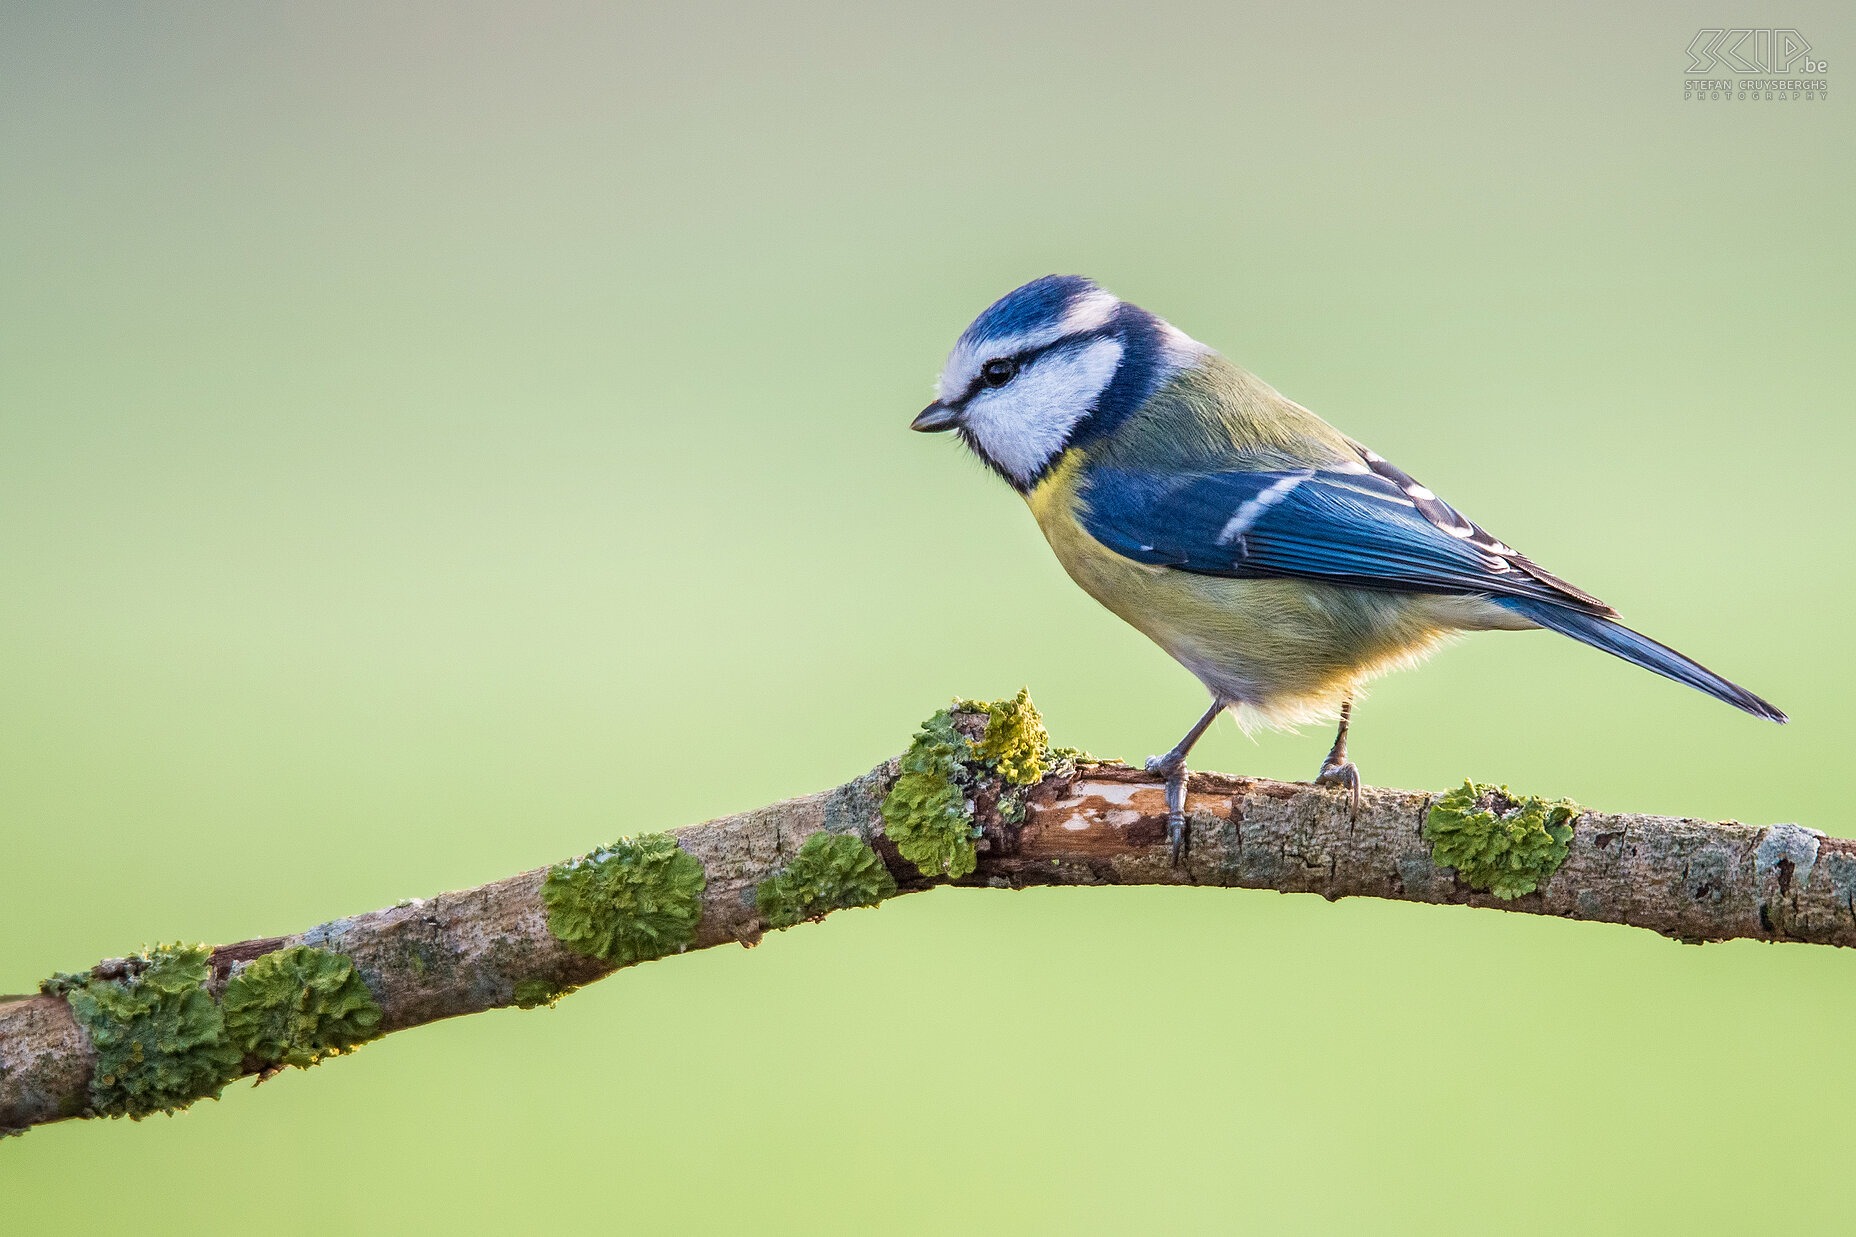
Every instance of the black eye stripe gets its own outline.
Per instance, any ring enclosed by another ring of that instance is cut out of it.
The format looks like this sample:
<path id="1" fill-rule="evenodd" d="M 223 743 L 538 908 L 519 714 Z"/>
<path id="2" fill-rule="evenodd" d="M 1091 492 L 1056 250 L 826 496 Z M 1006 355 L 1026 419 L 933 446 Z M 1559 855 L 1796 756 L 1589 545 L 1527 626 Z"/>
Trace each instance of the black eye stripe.
<path id="1" fill-rule="evenodd" d="M 1109 325 L 1092 331 L 1063 337 L 1045 344 L 1022 350 L 1007 357 L 989 358 L 957 401 L 947 405 L 956 409 L 963 407 L 980 392 L 989 388 L 985 380 L 984 372 L 987 364 L 994 360 L 1007 360 L 1015 363 L 1016 373 L 1021 373 L 1037 360 L 1049 353 L 1070 346 L 1113 337 L 1116 333 Z"/>

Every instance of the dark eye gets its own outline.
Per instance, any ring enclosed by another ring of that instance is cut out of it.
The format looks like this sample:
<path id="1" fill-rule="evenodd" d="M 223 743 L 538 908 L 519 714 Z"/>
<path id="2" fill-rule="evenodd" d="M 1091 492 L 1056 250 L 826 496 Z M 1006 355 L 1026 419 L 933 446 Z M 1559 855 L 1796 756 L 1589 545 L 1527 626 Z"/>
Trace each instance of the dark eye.
<path id="1" fill-rule="evenodd" d="M 982 367 L 981 376 L 987 386 L 997 388 L 1009 382 L 1018 373 L 1018 364 L 1014 359 L 991 359 Z"/>

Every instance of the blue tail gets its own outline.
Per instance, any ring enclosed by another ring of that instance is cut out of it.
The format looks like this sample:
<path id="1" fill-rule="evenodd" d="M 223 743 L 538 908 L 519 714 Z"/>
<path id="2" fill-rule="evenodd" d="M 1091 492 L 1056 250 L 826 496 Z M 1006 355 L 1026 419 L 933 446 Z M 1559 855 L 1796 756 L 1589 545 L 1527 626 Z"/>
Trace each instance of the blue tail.
<path id="1" fill-rule="evenodd" d="M 1786 714 L 1754 694 L 1725 679 L 1678 652 L 1609 619 L 1585 613 L 1551 602 L 1528 598 L 1500 597 L 1499 603 L 1544 627 L 1615 655 L 1631 663 L 1697 689 L 1756 716 L 1781 723 L 1788 721 Z"/>

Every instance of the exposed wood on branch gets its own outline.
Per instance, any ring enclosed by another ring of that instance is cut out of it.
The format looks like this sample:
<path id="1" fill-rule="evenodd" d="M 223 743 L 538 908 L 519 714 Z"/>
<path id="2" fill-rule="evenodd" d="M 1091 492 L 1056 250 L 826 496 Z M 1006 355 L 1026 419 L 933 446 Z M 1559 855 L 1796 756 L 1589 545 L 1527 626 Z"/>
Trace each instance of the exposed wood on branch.
<path id="1" fill-rule="evenodd" d="M 1369 790 L 1357 820 L 1350 819 L 1344 793 L 1297 784 L 1202 773 L 1190 779 L 1190 853 L 1181 868 L 1169 865 L 1163 792 L 1148 774 L 1118 765 L 1086 765 L 1071 776 L 1048 778 L 1030 792 L 1024 821 L 1007 825 L 982 801 L 977 870 L 954 884 L 981 886 L 1195 884 L 1478 906 L 1637 926 L 1690 942 L 1736 938 L 1856 946 L 1856 843 L 1790 825 L 1760 826 L 1586 811 L 1575 823 L 1567 858 L 1540 891 L 1506 901 L 1467 888 L 1452 869 L 1435 864 L 1422 828 L 1434 795 L 1386 789 Z M 218 998 L 235 964 L 299 943 L 350 956 L 379 1005 L 386 1032 L 556 993 L 603 977 L 612 967 L 568 949 L 551 934 L 540 890 L 548 869 L 536 869 L 493 883 L 333 921 L 296 935 L 236 943 L 214 949 L 208 991 Z M 835 789 L 678 830 L 678 844 L 703 864 L 707 882 L 693 948 L 757 941 L 766 927 L 754 896 L 759 883 L 789 863 L 803 842 L 818 830 L 859 835 L 873 846 L 904 894 L 932 886 L 885 836 L 880 805 L 897 772 L 893 762 Z M 41 995 L 0 1002 L 0 1129 L 18 1129 L 86 1113 L 96 1054 L 63 996 Z"/>

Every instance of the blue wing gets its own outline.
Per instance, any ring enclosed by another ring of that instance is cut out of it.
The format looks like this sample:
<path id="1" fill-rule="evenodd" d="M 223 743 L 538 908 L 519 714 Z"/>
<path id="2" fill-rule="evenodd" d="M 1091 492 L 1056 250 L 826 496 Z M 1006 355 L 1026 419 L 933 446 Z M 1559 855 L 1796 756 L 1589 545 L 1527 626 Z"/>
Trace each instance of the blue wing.
<path id="1" fill-rule="evenodd" d="M 1615 612 L 1594 597 L 1554 577 L 1482 530 L 1403 473 L 1361 449 L 1367 471 L 1323 470 L 1218 473 L 1162 478 L 1104 467 L 1084 475 L 1078 516 L 1087 531 L 1109 549 L 1137 561 L 1198 574 L 1244 578 L 1292 577 L 1383 590 L 1484 595 L 1536 624 L 1564 634 L 1728 702 L 1756 716 L 1784 722 L 1784 712 L 1682 654 L 1619 624 Z"/>
<path id="2" fill-rule="evenodd" d="M 1481 530 L 1402 473 L 1371 467 L 1366 471 L 1319 470 L 1240 472 L 1160 477 L 1106 467 L 1090 470 L 1081 484 L 1079 518 L 1088 532 L 1108 548 L 1137 561 L 1207 575 L 1246 578 L 1295 577 L 1374 589 L 1442 593 L 1475 593 L 1543 600 L 1604 617 L 1616 613 L 1599 600 L 1550 575 Z"/>

